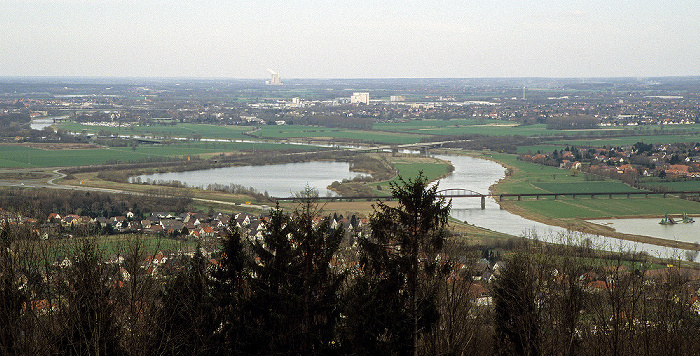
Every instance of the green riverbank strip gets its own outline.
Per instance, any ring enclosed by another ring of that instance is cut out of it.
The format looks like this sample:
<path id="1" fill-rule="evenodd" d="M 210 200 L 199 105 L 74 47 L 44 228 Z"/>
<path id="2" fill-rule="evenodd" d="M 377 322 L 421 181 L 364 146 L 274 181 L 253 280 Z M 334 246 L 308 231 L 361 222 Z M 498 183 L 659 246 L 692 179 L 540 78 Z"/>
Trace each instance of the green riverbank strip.
<path id="1" fill-rule="evenodd" d="M 593 198 L 584 194 L 590 192 L 618 192 L 639 191 L 617 180 L 609 179 L 598 181 L 592 181 L 583 174 L 573 174 L 567 170 L 520 161 L 515 155 L 496 153 L 486 153 L 478 152 L 471 155 L 496 161 L 509 168 L 509 176 L 491 188 L 495 194 L 504 193 L 581 193 L 575 199 L 571 196 L 559 196 L 556 200 L 552 197 L 536 199 L 529 198 L 519 201 L 515 198 L 509 198 L 501 203 L 507 207 L 512 207 L 519 212 L 527 212 L 527 217 L 533 217 L 537 220 L 550 219 L 590 219 L 616 217 L 662 216 L 667 213 L 678 214 L 685 212 L 689 214 L 700 214 L 700 204 L 671 196 L 665 197 L 652 195 L 647 198 L 643 195 L 629 198 L 625 196 L 615 196 L 611 199 L 604 195 Z"/>

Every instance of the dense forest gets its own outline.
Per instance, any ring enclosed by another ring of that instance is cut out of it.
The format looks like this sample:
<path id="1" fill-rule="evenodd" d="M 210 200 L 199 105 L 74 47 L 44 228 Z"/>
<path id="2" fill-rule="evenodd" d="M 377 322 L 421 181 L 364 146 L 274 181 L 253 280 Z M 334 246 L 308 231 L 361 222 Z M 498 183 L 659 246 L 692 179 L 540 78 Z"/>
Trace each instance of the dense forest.
<path id="1" fill-rule="evenodd" d="M 323 217 L 311 195 L 292 212 L 274 209 L 259 236 L 246 235 L 232 224 L 218 254 L 206 257 L 200 248 L 165 262 L 139 235 L 126 242 L 118 253 L 110 253 L 90 238 L 59 245 L 30 239 L 28 230 L 5 213 L 0 238 L 0 353 L 4 355 L 79 354 L 178 355 L 282 354 L 423 355 L 691 355 L 700 352 L 697 336 L 700 325 L 687 276 L 678 267 L 652 271 L 642 256 L 597 253 L 585 244 L 544 245 L 535 240 L 523 240 L 494 273 L 494 283 L 485 283 L 475 270 L 480 251 L 467 248 L 448 236 L 447 226 L 450 206 L 421 175 L 415 180 L 401 181 L 391 187 L 398 205 L 378 203 L 366 229 L 350 232 L 331 224 L 331 217 Z"/>

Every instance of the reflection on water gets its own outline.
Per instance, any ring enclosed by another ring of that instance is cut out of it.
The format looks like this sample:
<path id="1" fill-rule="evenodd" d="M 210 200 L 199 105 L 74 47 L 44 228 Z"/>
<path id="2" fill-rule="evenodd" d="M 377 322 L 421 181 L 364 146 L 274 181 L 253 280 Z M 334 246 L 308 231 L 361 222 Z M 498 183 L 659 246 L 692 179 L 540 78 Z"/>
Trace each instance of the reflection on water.
<path id="1" fill-rule="evenodd" d="M 189 185 L 201 187 L 211 183 L 228 184 L 233 183 L 267 192 L 272 196 L 285 197 L 302 190 L 307 186 L 318 189 L 321 197 L 332 193 L 325 189 L 332 181 L 355 177 L 357 173 L 350 172 L 348 163 L 338 162 L 317 161 L 277 165 L 234 167 L 197 171 L 156 174 L 140 177 L 141 181 L 152 180 L 177 180 Z M 654 256 L 670 258 L 680 256 L 682 252 L 676 249 L 647 244 L 637 243 L 612 238 L 574 232 L 525 219 L 501 209 L 494 199 L 488 197 L 484 211 L 482 210 L 479 198 L 457 198 L 452 201 L 453 206 L 451 216 L 459 220 L 484 228 L 516 236 L 536 236 L 542 241 L 559 242 L 567 238 L 576 243 L 589 239 L 594 247 L 611 251 L 645 251 Z M 455 169 L 451 175 L 440 180 L 438 189 L 460 188 L 487 194 L 490 186 L 505 176 L 505 168 L 495 162 L 466 156 L 438 155 L 437 158 L 451 161 Z M 667 232 L 675 230 L 667 229 L 664 238 L 681 240 L 680 235 Z"/>
<path id="2" fill-rule="evenodd" d="M 317 161 L 307 162 L 256 166 L 228 167 L 196 171 L 178 172 L 143 175 L 130 179 L 133 183 L 139 179 L 143 182 L 154 181 L 179 181 L 191 187 L 205 187 L 210 184 L 221 184 L 225 185 L 236 184 L 246 187 L 252 187 L 262 192 L 267 191 L 270 196 L 279 197 L 288 197 L 309 187 L 317 189 L 320 196 L 336 195 L 325 188 L 333 182 L 365 175 L 365 174 L 349 171 L 349 162 Z"/>
<path id="3" fill-rule="evenodd" d="M 502 210 L 493 198 L 487 198 L 485 210 L 481 209 L 480 198 L 455 198 L 452 203 L 452 217 L 462 221 L 492 230 L 518 236 L 535 231 L 541 235 L 548 235 L 560 233 L 563 229 L 532 221 Z M 489 187 L 505 176 L 505 168 L 495 162 L 466 156 L 435 156 L 439 158 L 452 162 L 455 169 L 451 175 L 439 181 L 439 189 L 449 189 L 458 188 L 467 189 L 487 195 Z"/>
<path id="4" fill-rule="evenodd" d="M 46 127 L 50 126 L 54 123 L 52 118 L 44 118 L 42 119 L 36 119 L 32 120 L 30 124 L 30 128 L 34 130 L 42 130 Z"/>
<path id="5" fill-rule="evenodd" d="M 588 239 L 596 248 L 612 251 L 645 251 L 653 256 L 668 258 L 676 258 L 681 255 L 682 250 L 649 244 L 639 243 L 602 236 L 573 232 L 560 227 L 551 226 L 529 220 L 501 209 L 494 199 L 487 198 L 485 210 L 481 209 L 480 200 L 476 198 L 458 198 L 452 200 L 453 208 L 451 216 L 462 221 L 491 230 L 517 236 L 537 236 L 540 240 L 559 243 L 567 241 L 578 243 Z M 463 188 L 486 194 L 490 186 L 505 176 L 505 168 L 492 161 L 464 156 L 438 155 L 437 158 L 451 161 L 455 169 L 452 175 L 440 180 L 438 189 Z"/>
<path id="6" fill-rule="evenodd" d="M 602 219 L 590 220 L 589 222 L 613 228 L 618 232 L 628 234 L 642 235 L 677 241 L 688 242 L 693 243 L 700 242 L 700 223 L 684 223 L 680 222 L 672 225 L 665 225 L 659 224 L 660 218 L 632 218 L 630 219 Z"/>

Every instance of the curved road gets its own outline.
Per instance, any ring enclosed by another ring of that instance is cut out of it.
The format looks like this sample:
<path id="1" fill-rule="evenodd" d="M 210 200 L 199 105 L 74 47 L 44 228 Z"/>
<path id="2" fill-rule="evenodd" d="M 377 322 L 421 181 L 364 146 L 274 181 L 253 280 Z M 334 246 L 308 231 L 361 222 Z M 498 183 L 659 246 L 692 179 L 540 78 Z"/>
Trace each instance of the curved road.
<path id="1" fill-rule="evenodd" d="M 29 179 L 0 179 L 0 186 L 56 189 L 71 190 L 93 192 L 100 192 L 116 194 L 147 195 L 147 193 L 138 192 L 120 189 L 101 188 L 95 187 L 66 185 L 58 184 L 54 181 L 66 177 L 66 174 L 60 172 L 60 169 L 46 168 L 48 169 L 0 169 L 0 174 L 5 173 L 38 173 L 47 174 L 51 173 L 51 178 Z M 268 205 L 242 204 L 225 201 L 192 197 L 193 201 L 233 206 L 246 207 L 263 210 L 269 210 Z"/>

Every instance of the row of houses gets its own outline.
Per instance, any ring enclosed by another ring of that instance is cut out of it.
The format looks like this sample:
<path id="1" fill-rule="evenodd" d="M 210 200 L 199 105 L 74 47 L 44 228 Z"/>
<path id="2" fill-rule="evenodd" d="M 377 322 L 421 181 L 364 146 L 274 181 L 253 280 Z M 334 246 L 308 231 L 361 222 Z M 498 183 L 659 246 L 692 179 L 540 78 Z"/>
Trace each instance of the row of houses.
<path id="1" fill-rule="evenodd" d="M 234 214 L 218 213 L 211 215 L 190 212 L 178 214 L 163 212 L 153 212 L 148 218 L 137 219 L 134 213 L 130 211 L 121 216 L 107 217 L 92 217 L 73 214 L 62 215 L 58 213 L 50 213 L 43 225 L 50 224 L 59 225 L 65 229 L 75 229 L 87 226 L 99 227 L 103 231 L 118 233 L 140 233 L 173 237 L 190 238 L 220 238 L 226 235 L 229 225 L 235 227 L 255 236 L 261 237 L 264 229 L 264 221 L 269 217 L 266 213 L 260 216 L 244 212 Z M 360 219 L 354 215 L 349 218 L 335 215 L 331 219 L 331 228 L 335 229 L 341 226 L 349 232 L 357 230 L 368 223 L 368 219 Z M 43 238 L 51 237 L 48 229 L 44 229 Z M 317 218 L 318 223 L 322 218 Z"/>

